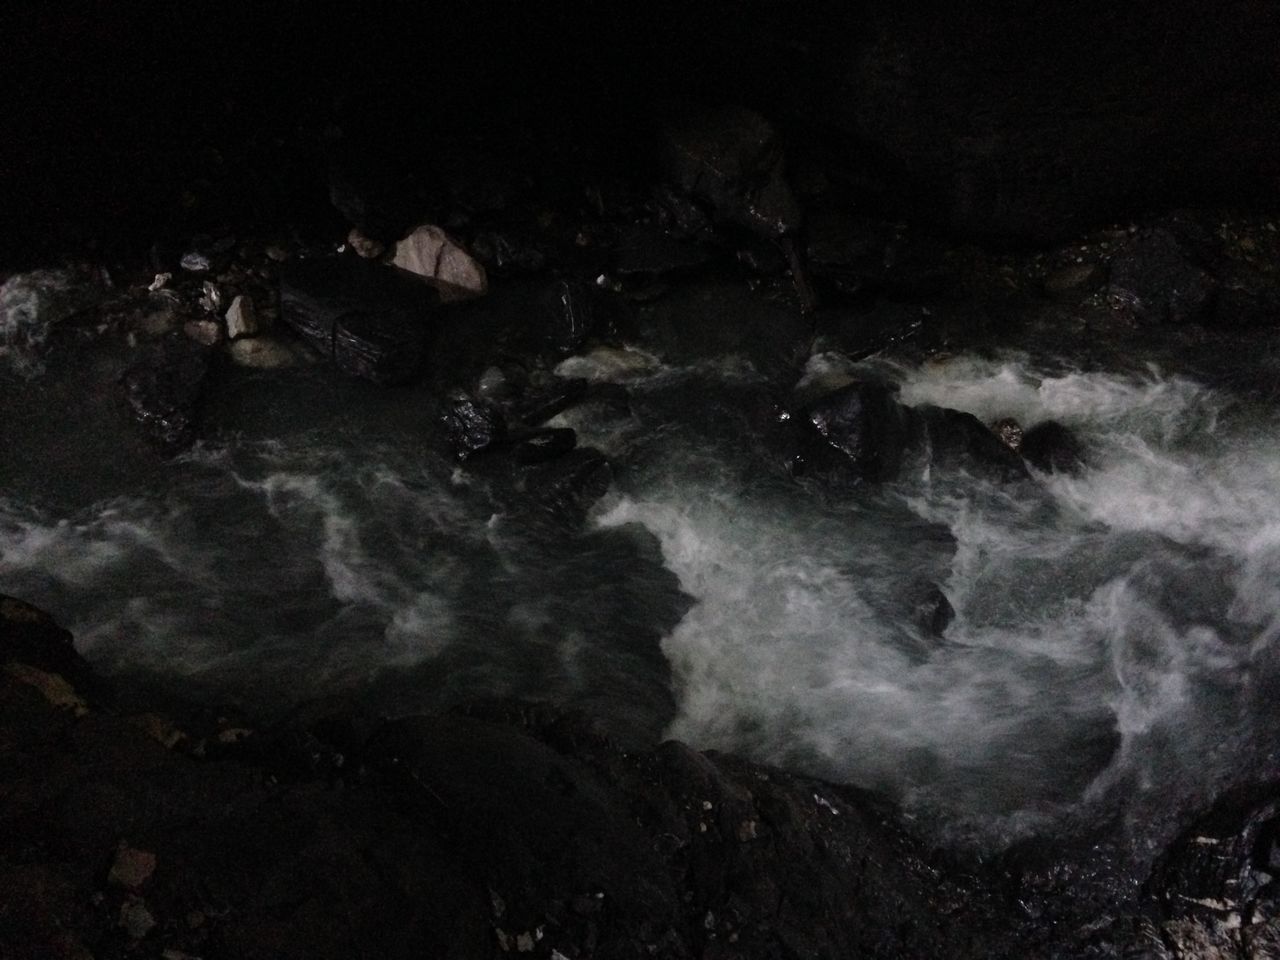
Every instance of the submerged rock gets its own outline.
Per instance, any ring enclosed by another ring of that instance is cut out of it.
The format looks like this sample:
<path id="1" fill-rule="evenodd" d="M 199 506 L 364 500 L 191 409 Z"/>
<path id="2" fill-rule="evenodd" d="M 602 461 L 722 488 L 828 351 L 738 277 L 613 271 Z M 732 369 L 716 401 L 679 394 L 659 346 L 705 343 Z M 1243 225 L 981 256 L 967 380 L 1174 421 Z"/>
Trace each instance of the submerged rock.
<path id="1" fill-rule="evenodd" d="M 143 351 L 143 355 L 121 377 L 126 398 L 133 415 L 153 443 L 165 454 L 176 454 L 192 444 L 198 435 L 201 402 L 209 370 L 209 357 L 206 349 L 182 337 L 169 337 Z"/>
<path id="2" fill-rule="evenodd" d="M 941 407 L 923 405 L 911 409 L 913 439 L 922 446 L 931 466 L 952 470 L 961 470 L 1003 482 L 1025 479 L 1028 473 L 1021 457 L 972 414 Z M 1023 438 L 1024 449 L 1027 441 Z"/>
<path id="3" fill-rule="evenodd" d="M 1164 227 L 1143 229 L 1117 253 L 1112 262 L 1108 298 L 1114 307 L 1129 311 L 1143 322 L 1176 324 L 1199 321 L 1204 318 L 1213 292 L 1212 279 L 1189 256 L 1172 232 Z"/>
<path id="4" fill-rule="evenodd" d="M 342 370 L 381 383 L 400 383 L 413 377 L 425 359 L 429 337 L 430 299 L 424 290 L 389 267 L 352 257 L 290 260 L 281 271 L 281 308 L 283 321 Z"/>

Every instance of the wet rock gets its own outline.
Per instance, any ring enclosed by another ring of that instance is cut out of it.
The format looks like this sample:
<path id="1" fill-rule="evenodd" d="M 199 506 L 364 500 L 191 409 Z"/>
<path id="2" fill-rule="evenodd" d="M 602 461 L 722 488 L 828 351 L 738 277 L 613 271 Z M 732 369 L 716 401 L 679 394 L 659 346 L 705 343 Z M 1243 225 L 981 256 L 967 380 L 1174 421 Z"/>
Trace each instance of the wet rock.
<path id="1" fill-rule="evenodd" d="M 521 473 L 519 484 L 521 489 L 531 497 L 533 503 L 541 508 L 574 516 L 584 516 L 593 504 L 607 492 L 613 478 L 612 468 L 607 458 L 598 450 L 588 447 L 578 447 L 548 463 L 531 466 Z"/>
<path id="2" fill-rule="evenodd" d="M 13 370 L 22 376 L 33 377 L 45 372 L 44 358 L 52 328 L 100 301 L 106 290 L 99 275 L 70 270 L 38 270 L 33 272 L 11 275 L 0 287 L 0 358 L 5 359 Z"/>
<path id="3" fill-rule="evenodd" d="M 411 378 L 425 359 L 429 337 L 429 302 L 421 287 L 386 266 L 351 257 L 292 260 L 281 271 L 281 307 L 283 320 L 308 342 L 342 370 L 381 383 L 399 383 Z"/>
<path id="4" fill-rule="evenodd" d="M 507 430 L 505 421 L 501 413 L 496 407 L 485 402 L 476 400 L 463 391 L 455 391 L 446 399 L 441 416 L 441 421 L 454 454 L 459 461 L 464 461 L 499 444 L 505 439 Z"/>
<path id="5" fill-rule="evenodd" d="M 542 310 L 545 321 L 545 340 L 552 349 L 563 355 L 572 354 L 581 348 L 594 329 L 596 322 L 596 293 L 593 287 L 581 281 L 565 279 L 556 281 L 544 293 L 541 298 Z"/>
<path id="6" fill-rule="evenodd" d="M 978 419 L 969 413 L 927 405 L 912 408 L 912 432 L 914 441 L 921 446 L 930 464 L 952 470 L 958 470 L 1004 482 L 1027 478 L 1028 473 L 1022 459 Z"/>
<path id="7" fill-rule="evenodd" d="M 895 476 L 900 466 L 909 434 L 909 419 L 905 408 L 897 402 L 894 389 L 885 384 L 867 381 L 857 381 L 821 397 L 791 416 L 799 450 L 791 466 L 796 473 L 810 472 L 849 474 L 854 478 L 880 480 Z"/>
<path id="8" fill-rule="evenodd" d="M 1033 467 L 1044 472 L 1076 472 L 1085 465 L 1084 446 L 1073 431 L 1056 421 L 1046 421 L 1036 425 L 1025 432 L 1020 449 L 1022 455 Z"/>
<path id="9" fill-rule="evenodd" d="M 425 224 L 397 243 L 391 262 L 394 266 L 420 277 L 439 291 L 442 301 L 464 300 L 484 295 L 488 288 L 488 280 L 483 267 L 440 227 Z"/>
<path id="10" fill-rule="evenodd" d="M 221 290 L 214 282 L 207 280 L 202 283 L 202 293 L 198 304 L 208 313 L 215 314 L 221 312 L 223 297 Z"/>
<path id="11" fill-rule="evenodd" d="M 586 397 L 588 390 L 588 381 L 583 378 L 557 379 L 548 386 L 526 395 L 514 409 L 513 414 L 518 420 L 531 426 L 540 425 L 560 413 L 578 404 Z"/>
<path id="12" fill-rule="evenodd" d="M 262 329 L 253 301 L 247 296 L 242 294 L 236 296 L 228 307 L 225 317 L 228 337 L 233 340 L 243 337 L 249 337 L 256 336 Z"/>
<path id="13" fill-rule="evenodd" d="M 1106 270 L 1101 264 L 1085 262 L 1067 265 L 1058 269 L 1046 276 L 1043 282 L 1044 293 L 1051 299 L 1066 302 L 1075 302 L 1097 291 L 1102 285 L 1106 276 Z"/>
<path id="14" fill-rule="evenodd" d="M 198 434 L 200 407 L 209 370 L 209 358 L 205 349 L 181 337 L 170 337 L 144 350 L 141 357 L 121 377 L 126 399 L 134 417 L 160 452 L 171 455 L 180 452 L 194 442 Z"/>
<path id="15" fill-rule="evenodd" d="M 1211 278 L 1187 254 L 1173 233 L 1163 226 L 1141 231 L 1118 251 L 1112 261 L 1108 298 L 1113 307 L 1127 311 L 1143 322 L 1179 324 L 1202 321 L 1208 309 L 1213 291 Z"/>
<path id="16" fill-rule="evenodd" d="M 746 108 L 733 106 L 720 109 L 690 110 L 668 122 L 663 132 L 663 158 L 667 173 L 681 190 L 710 204 L 719 218 L 733 222 L 762 235 L 777 237 L 797 231 L 801 224 L 801 209 L 785 177 L 783 150 L 775 130 L 765 118 Z"/>
<path id="17" fill-rule="evenodd" d="M 1005 445 L 1015 452 L 1020 450 L 1024 436 L 1024 431 L 1021 425 L 1015 419 L 1007 417 L 996 421 L 991 425 L 991 430 Z"/>
<path id="18" fill-rule="evenodd" d="M 956 615 L 954 607 L 942 589 L 934 583 L 922 583 L 917 585 L 913 608 L 913 621 L 924 636 L 936 639 L 942 638 L 947 628 L 953 621 Z"/>
<path id="19" fill-rule="evenodd" d="M 524 434 L 516 440 L 513 453 L 517 463 L 524 466 L 541 463 L 559 458 L 575 448 L 577 441 L 575 430 L 566 428 L 558 428 L 534 431 Z"/>

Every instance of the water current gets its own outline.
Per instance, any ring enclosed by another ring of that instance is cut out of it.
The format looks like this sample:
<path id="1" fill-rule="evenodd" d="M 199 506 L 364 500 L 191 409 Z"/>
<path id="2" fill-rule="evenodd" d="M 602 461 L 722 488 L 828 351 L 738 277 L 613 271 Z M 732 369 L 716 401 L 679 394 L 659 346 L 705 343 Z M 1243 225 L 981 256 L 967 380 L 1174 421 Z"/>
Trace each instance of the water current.
<path id="1" fill-rule="evenodd" d="M 614 462 L 612 487 L 585 515 L 522 490 L 506 462 L 459 467 L 442 453 L 418 396 L 345 383 L 322 369 L 246 374 L 213 411 L 224 429 L 175 461 L 150 463 L 93 419 L 93 393 L 53 381 L 20 387 L 63 412 L 17 423 L 37 440 L 10 451 L 0 507 L 0 590 L 46 606 L 77 635 L 83 653 L 106 672 L 159 677 L 272 718 L 311 698 L 348 694 L 388 714 L 428 710 L 491 694 L 550 700 L 598 714 L 625 744 L 642 745 L 671 737 L 890 792 L 921 823 L 944 834 L 1006 838 L 1116 811 L 1200 802 L 1275 749 L 1280 682 L 1280 436 L 1275 409 L 1160 368 L 1107 370 L 1010 352 L 919 363 L 815 353 L 791 379 L 810 392 L 871 372 L 899 383 L 903 402 L 938 404 L 1027 425 L 1054 418 L 1077 432 L 1088 454 L 1085 470 L 1002 484 L 918 459 L 890 484 L 838 487 L 793 477 L 758 435 L 759 397 L 775 387 L 751 362 L 732 355 L 680 366 L 638 351 L 607 350 L 566 361 L 562 373 L 627 384 L 632 413 L 607 417 L 592 404 L 558 417 Z M 939 637 L 921 615 L 940 588 L 956 614 Z"/>

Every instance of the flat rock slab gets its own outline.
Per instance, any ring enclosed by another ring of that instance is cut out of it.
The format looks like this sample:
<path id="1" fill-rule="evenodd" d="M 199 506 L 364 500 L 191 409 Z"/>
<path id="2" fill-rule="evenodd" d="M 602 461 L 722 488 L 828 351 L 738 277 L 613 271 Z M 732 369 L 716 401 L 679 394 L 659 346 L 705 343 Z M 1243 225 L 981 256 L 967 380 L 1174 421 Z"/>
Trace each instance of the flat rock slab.
<path id="1" fill-rule="evenodd" d="M 378 383 L 401 383 L 415 376 L 425 358 L 430 338 L 430 317 L 433 295 L 428 290 L 389 267 L 351 256 L 290 261 L 281 272 L 281 308 L 284 321 L 343 371 Z"/>

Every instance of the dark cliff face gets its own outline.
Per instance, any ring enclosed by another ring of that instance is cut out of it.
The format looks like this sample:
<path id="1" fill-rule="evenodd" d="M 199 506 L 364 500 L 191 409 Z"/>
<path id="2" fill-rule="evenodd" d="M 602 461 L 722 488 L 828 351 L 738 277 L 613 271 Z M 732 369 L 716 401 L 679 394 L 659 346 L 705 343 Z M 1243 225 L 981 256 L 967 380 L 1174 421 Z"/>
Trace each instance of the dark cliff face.
<path id="1" fill-rule="evenodd" d="M 911 217 L 962 235 L 1000 241 L 1041 241 L 1167 202 L 1274 203 L 1280 194 L 1277 125 L 1280 108 L 1280 14 L 1265 0 L 1232 0 L 1208 12 L 1192 3 L 915 5 L 807 0 L 789 5 L 755 0 L 609 5 L 580 1 L 549 5 L 425 4 L 395 14 L 352 7 L 334 15 L 291 3 L 253 11 L 213 4 L 115 6 L 81 1 L 28 15 L 8 14 L 6 137 L 0 151 L 9 242 L 17 253 L 54 235 L 77 239 L 132 227 L 143 234 L 212 218 L 286 220 L 324 203 L 325 140 L 337 127 L 385 164 L 421 169 L 480 136 L 525 171 L 550 172 L 571 187 L 606 167 L 642 174 L 655 151 L 653 133 L 674 102 L 741 103 L 767 115 L 785 135 L 794 176 L 825 184 L 824 203 Z"/>

